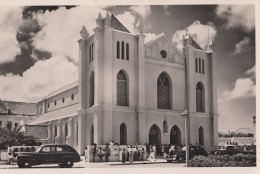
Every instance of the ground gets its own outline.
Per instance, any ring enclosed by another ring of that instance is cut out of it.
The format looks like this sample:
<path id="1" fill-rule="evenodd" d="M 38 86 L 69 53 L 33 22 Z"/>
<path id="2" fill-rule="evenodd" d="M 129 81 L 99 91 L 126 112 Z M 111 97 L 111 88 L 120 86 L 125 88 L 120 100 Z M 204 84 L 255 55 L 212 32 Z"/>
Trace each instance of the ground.
<path id="1" fill-rule="evenodd" d="M 185 163 L 166 163 L 168 162 L 164 159 L 157 159 L 157 162 L 143 161 L 134 162 L 134 163 L 130 165 L 128 161 L 124 164 L 123 164 L 120 162 L 111 162 L 93 163 L 89 163 L 82 161 L 79 162 L 74 164 L 73 168 L 116 168 L 148 168 L 152 167 L 150 168 L 173 167 L 185 167 Z M 33 166 L 31 169 L 32 171 L 35 167 L 35 169 L 41 169 L 48 168 L 59 169 L 58 165 L 56 164 L 52 164 L 48 165 L 41 165 Z M 0 165 L 0 169 L 16 169 L 19 167 L 15 164 L 13 165 L 9 165 L 5 164 L 4 165 Z M 31 170 L 30 169 L 26 169 L 29 170 Z"/>

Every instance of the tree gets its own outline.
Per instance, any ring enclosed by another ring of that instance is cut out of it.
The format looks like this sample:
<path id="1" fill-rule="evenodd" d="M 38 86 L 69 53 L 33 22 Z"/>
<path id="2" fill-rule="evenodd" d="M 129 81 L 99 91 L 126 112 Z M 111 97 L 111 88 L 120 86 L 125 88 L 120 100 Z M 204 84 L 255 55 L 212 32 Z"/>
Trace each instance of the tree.
<path id="1" fill-rule="evenodd" d="M 0 128 L 0 149 L 5 149 L 9 146 L 13 146 L 26 145 L 31 146 L 38 145 L 40 141 L 32 136 L 25 135 L 25 132 L 21 132 L 20 129 L 21 131 L 22 126 L 18 126 L 20 127 L 15 127 L 14 129 L 6 127 L 4 128 Z"/>
<path id="2" fill-rule="evenodd" d="M 7 108 L 7 103 L 4 99 L 3 101 L 0 97 L 0 113 L 6 112 Z"/>

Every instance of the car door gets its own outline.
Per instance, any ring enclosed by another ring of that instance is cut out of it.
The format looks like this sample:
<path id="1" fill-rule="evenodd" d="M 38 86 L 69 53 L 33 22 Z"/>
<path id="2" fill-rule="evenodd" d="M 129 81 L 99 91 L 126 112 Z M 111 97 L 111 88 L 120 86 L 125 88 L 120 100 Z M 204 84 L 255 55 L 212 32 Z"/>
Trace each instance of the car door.
<path id="1" fill-rule="evenodd" d="M 41 164 L 48 164 L 53 163 L 54 159 L 53 160 L 53 155 L 55 152 L 55 147 L 49 146 L 45 146 L 41 149 L 40 154 L 40 158 L 39 160 Z"/>

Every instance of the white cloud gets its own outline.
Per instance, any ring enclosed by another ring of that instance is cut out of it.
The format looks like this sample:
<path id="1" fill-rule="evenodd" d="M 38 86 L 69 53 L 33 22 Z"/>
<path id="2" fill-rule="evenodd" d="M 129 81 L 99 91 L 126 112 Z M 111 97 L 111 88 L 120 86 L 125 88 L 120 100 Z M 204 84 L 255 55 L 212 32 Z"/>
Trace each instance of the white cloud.
<path id="1" fill-rule="evenodd" d="M 127 11 L 122 14 L 116 16 L 117 19 L 131 32 L 129 33 L 135 34 L 135 16 L 134 16 L 129 12 Z"/>
<path id="2" fill-rule="evenodd" d="M 154 33 L 148 33 L 144 34 L 145 36 L 145 43 L 147 43 L 152 40 L 153 40 L 158 36 Z"/>
<path id="3" fill-rule="evenodd" d="M 210 22 L 206 25 L 200 23 L 200 21 L 194 21 L 191 25 L 186 28 L 188 28 L 188 32 L 199 45 L 200 45 L 204 50 L 211 40 L 214 40 L 215 37 L 217 32 L 216 28 L 213 23 Z M 172 38 L 172 42 L 182 51 L 183 43 L 183 35 L 187 34 L 185 29 L 182 30 L 178 30 L 173 34 Z"/>
<path id="4" fill-rule="evenodd" d="M 236 44 L 235 47 L 234 54 L 238 54 L 243 52 L 247 50 L 249 45 L 250 39 L 249 37 L 244 37 L 241 41 Z"/>
<path id="5" fill-rule="evenodd" d="M 141 5 L 139 6 L 132 6 L 131 5 L 130 10 L 135 13 L 140 15 L 143 19 L 147 17 L 147 16 L 151 14 L 151 10 L 150 6 L 145 5 Z"/>
<path id="6" fill-rule="evenodd" d="M 226 28 L 230 28 L 243 27 L 241 28 L 247 32 L 248 32 L 252 31 L 255 27 L 255 13 L 254 6 L 252 5 L 219 5 L 216 10 L 216 14 L 221 18 L 226 20 Z"/>
<path id="7" fill-rule="evenodd" d="M 255 76 L 255 66 L 247 71 L 246 71 L 245 75 L 250 76 L 248 77 L 240 78 L 236 80 L 234 87 L 232 90 L 227 90 L 222 94 L 222 98 L 219 100 L 224 101 L 231 100 L 233 99 L 247 97 L 254 97 L 256 94 Z"/>
<path id="8" fill-rule="evenodd" d="M 14 60 L 16 55 L 20 53 L 20 49 L 19 44 L 16 38 L 17 32 L 21 23 L 22 23 L 22 8 L 20 7 L 0 7 L 0 41 L 1 39 L 0 46 L 0 54 L 1 52 L 0 59 L 0 63 L 9 62 L 13 61 Z"/>
<path id="9" fill-rule="evenodd" d="M 41 31 L 37 33 L 33 40 L 36 48 L 42 50 L 48 51 L 57 54 L 61 54 L 65 56 L 68 56 L 73 59 L 74 62 L 78 62 L 78 45 L 77 40 L 81 39 L 79 32 L 84 24 L 90 35 L 93 34 L 93 30 L 96 26 L 95 18 L 96 20 L 99 12 L 102 12 L 103 17 L 105 17 L 105 11 L 100 8 L 102 7 L 94 6 L 77 6 L 79 7 L 72 8 L 68 10 L 63 7 L 51 12 L 47 11 L 44 13 L 39 13 L 35 14 L 34 18 L 38 20 L 40 26 L 42 26 Z"/>
<path id="10" fill-rule="evenodd" d="M 57 55 L 45 61 L 39 61 L 32 67 L 23 73 L 22 76 L 12 74 L 8 74 L 5 76 L 0 76 L 0 90 L 1 98 L 8 100 L 17 101 L 36 102 L 40 99 L 48 94 L 54 90 L 77 80 L 78 78 L 78 67 L 71 62 L 67 61 L 65 57 L 61 55 Z"/>

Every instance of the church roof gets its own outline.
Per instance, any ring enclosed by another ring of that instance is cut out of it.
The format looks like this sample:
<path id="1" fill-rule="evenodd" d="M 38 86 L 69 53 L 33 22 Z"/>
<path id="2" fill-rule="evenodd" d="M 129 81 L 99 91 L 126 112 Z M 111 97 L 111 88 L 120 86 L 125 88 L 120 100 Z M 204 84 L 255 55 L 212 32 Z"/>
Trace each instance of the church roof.
<path id="1" fill-rule="evenodd" d="M 61 93 L 62 92 L 66 91 L 77 86 L 78 86 L 78 81 L 74 81 L 76 82 L 71 83 L 60 88 L 54 91 L 45 97 L 46 98 L 44 99 L 49 98 Z"/>
<path id="2" fill-rule="evenodd" d="M 189 35 L 189 37 L 191 40 L 191 45 L 197 49 L 202 50 L 203 50 L 196 41 L 195 42 L 191 35 Z"/>
<path id="3" fill-rule="evenodd" d="M 117 30 L 130 33 L 126 28 L 125 26 L 124 28 L 124 26 L 112 13 L 111 18 L 111 27 L 112 27 L 116 30 Z"/>
<path id="4" fill-rule="evenodd" d="M 77 115 L 77 111 L 79 108 L 79 104 L 78 103 L 65 107 L 61 108 L 51 111 L 48 112 L 40 116 L 25 125 L 34 125 L 41 124 L 45 123 L 49 121 L 61 119 L 63 118 Z"/>

